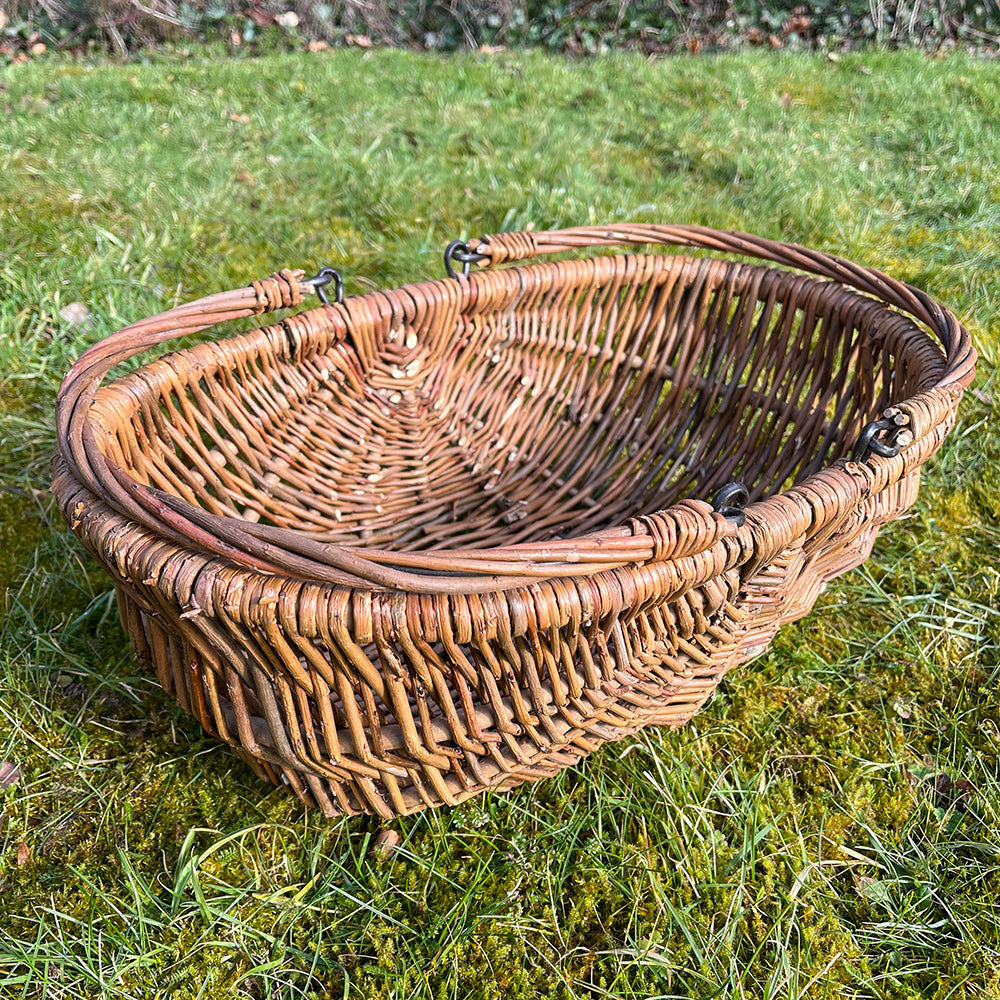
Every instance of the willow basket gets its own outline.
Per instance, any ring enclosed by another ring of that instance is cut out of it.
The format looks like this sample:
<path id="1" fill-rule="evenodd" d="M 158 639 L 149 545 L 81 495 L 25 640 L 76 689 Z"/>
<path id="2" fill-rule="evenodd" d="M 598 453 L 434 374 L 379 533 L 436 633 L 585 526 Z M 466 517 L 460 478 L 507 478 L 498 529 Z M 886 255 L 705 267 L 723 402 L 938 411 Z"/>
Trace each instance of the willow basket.
<path id="1" fill-rule="evenodd" d="M 940 446 L 975 367 L 969 337 L 951 314 L 917 289 L 836 257 L 743 234 L 688 227 L 625 226 L 491 236 L 461 248 L 457 260 L 481 264 L 470 273 L 321 305 L 244 334 L 171 353 L 101 387 L 111 368 L 139 352 L 221 322 L 296 306 L 320 283 L 292 271 L 140 321 L 89 349 L 67 375 L 59 396 L 54 490 L 70 526 L 115 579 L 122 621 L 141 658 L 179 702 L 256 770 L 329 814 L 364 812 L 390 817 L 553 774 L 601 745 L 651 724 L 679 726 L 696 712 L 728 669 L 764 649 L 779 626 L 808 612 L 824 582 L 865 560 L 878 529 L 914 502 L 921 464 Z M 551 252 L 623 244 L 672 244 L 752 257 L 771 265 L 671 255 L 601 255 L 507 268 L 494 266 Z"/>

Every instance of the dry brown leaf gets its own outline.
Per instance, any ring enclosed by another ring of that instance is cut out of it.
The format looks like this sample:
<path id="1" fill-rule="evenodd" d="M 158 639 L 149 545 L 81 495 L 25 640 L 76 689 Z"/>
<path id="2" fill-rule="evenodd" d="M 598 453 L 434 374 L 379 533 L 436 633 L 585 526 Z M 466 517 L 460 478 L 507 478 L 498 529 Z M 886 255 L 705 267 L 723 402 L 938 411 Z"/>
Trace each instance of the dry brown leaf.
<path id="1" fill-rule="evenodd" d="M 264 9 L 259 7 L 255 7 L 245 12 L 245 16 L 257 27 L 262 28 L 270 26 L 275 24 L 277 20 L 275 15 Z"/>
<path id="2" fill-rule="evenodd" d="M 20 780 L 21 774 L 19 766 L 12 762 L 3 760 L 0 764 L 0 789 L 5 789 L 13 786 Z"/>
<path id="3" fill-rule="evenodd" d="M 782 37 L 786 38 L 792 34 L 803 36 L 807 34 L 812 26 L 812 19 L 804 14 L 797 14 L 788 18 L 782 27 L 781 33 Z"/>
<path id="4" fill-rule="evenodd" d="M 354 34 L 349 34 L 345 36 L 346 44 L 363 48 L 371 48 L 373 44 L 372 40 L 368 35 Z"/>
<path id="5" fill-rule="evenodd" d="M 31 859 L 31 853 L 30 849 L 23 840 L 19 842 L 17 852 L 17 863 L 19 867 L 22 867 L 28 863 Z"/>
<path id="6" fill-rule="evenodd" d="M 381 853 L 387 856 L 392 854 L 396 849 L 400 842 L 400 836 L 395 830 L 384 830 L 378 834 L 374 841 L 372 849 L 373 853 Z"/>

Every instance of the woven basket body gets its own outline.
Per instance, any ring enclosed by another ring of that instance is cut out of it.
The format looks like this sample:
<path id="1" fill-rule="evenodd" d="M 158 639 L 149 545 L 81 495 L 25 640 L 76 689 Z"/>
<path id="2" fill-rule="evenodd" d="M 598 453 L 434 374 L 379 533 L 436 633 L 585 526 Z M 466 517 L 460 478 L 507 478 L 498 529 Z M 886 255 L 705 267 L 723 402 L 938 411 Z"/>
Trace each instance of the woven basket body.
<path id="1" fill-rule="evenodd" d="M 178 351 L 101 387 L 110 368 L 143 349 L 222 321 L 298 305 L 311 286 L 294 271 L 139 322 L 88 351 L 68 375 L 60 395 L 54 490 L 71 528 L 114 577 L 122 620 L 141 658 L 179 702 L 261 774 L 329 814 L 364 811 L 390 817 L 553 774 L 601 745 L 651 724 L 679 726 L 696 712 L 728 669 L 764 649 L 778 626 L 809 611 L 823 583 L 866 559 L 878 528 L 914 502 L 921 463 L 941 445 L 975 361 L 967 335 L 948 312 L 909 286 L 836 258 L 747 236 L 692 228 L 644 226 L 496 236 L 475 246 L 489 265 L 592 244 L 673 243 L 757 256 L 771 265 L 664 255 L 601 256 L 492 269 L 319 306 L 242 335 Z M 716 512 L 709 501 L 721 487 L 736 480 L 750 491 L 745 513 Z M 870 446 L 850 457 L 859 433 L 878 417 Z"/>

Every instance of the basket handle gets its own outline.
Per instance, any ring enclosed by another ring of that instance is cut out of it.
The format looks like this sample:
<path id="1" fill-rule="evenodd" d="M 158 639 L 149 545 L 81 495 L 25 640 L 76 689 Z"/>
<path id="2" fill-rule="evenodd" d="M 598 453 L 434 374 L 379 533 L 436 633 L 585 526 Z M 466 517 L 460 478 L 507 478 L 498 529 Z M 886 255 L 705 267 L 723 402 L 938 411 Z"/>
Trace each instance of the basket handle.
<path id="1" fill-rule="evenodd" d="M 540 578 L 589 574 L 640 562 L 656 562 L 706 553 L 735 532 L 735 527 L 703 501 L 688 501 L 623 526 L 565 542 L 524 543 L 506 548 L 455 553 L 401 553 L 317 543 L 286 530 L 217 517 L 135 481 L 102 454 L 89 411 L 101 382 L 112 368 L 143 351 L 225 321 L 244 318 L 298 305 L 305 292 L 315 291 L 314 280 L 303 280 L 301 271 L 285 271 L 243 289 L 215 294 L 130 325 L 86 351 L 68 373 L 57 396 L 57 423 L 60 454 L 72 474 L 113 509 L 173 540 L 269 573 L 296 572 L 307 578 L 338 584 L 407 588 L 425 593 L 464 593 L 526 585 Z M 616 228 L 588 227 L 541 233 L 506 233 L 469 243 L 492 264 L 585 247 L 656 243 L 696 247 L 766 259 L 854 287 L 903 310 L 934 330 L 945 347 L 949 370 L 936 388 L 924 394 L 928 409 L 926 425 L 937 423 L 974 375 L 975 354 L 969 336 L 953 315 L 924 293 L 876 271 L 833 256 L 740 233 L 714 231 L 700 227 L 631 225 Z"/>
<path id="2" fill-rule="evenodd" d="M 134 323 L 91 346 L 83 353 L 64 378 L 57 396 L 57 422 L 60 442 L 67 440 L 67 434 L 74 419 L 86 413 L 100 384 L 111 369 L 138 354 L 170 340 L 198 332 L 219 323 L 259 315 L 300 304 L 304 293 L 316 291 L 313 283 L 302 280 L 303 271 L 284 270 L 263 281 L 256 281 L 246 288 L 212 294 Z"/>
<path id="3" fill-rule="evenodd" d="M 964 389 L 974 378 L 976 354 L 969 335 L 953 314 L 922 291 L 872 268 L 859 265 L 843 258 L 790 243 L 776 242 L 739 231 L 721 231 L 699 226 L 636 224 L 626 224 L 621 226 L 581 227 L 539 232 L 516 232 L 495 234 L 468 241 L 470 251 L 483 256 L 481 267 L 528 259 L 541 255 L 592 247 L 655 244 L 697 248 L 758 258 L 832 280 L 866 293 L 905 312 L 932 330 L 944 348 L 948 368 L 939 385 Z"/>
<path id="4" fill-rule="evenodd" d="M 313 280 L 303 280 L 304 271 L 286 269 L 262 281 L 256 281 L 244 288 L 210 295 L 134 323 L 88 348 L 67 373 L 57 395 L 56 410 L 59 447 L 71 470 L 87 485 L 93 487 L 93 477 L 87 474 L 91 464 L 84 446 L 88 439 L 93 445 L 93 434 L 87 415 L 99 387 L 110 370 L 138 354 L 168 341 L 201 331 L 219 323 L 245 318 L 299 305 L 304 293 L 317 291 Z"/>
<path id="5" fill-rule="evenodd" d="M 66 375 L 57 394 L 56 419 L 59 454 L 75 477 L 116 509 L 143 523 L 149 520 L 150 491 L 124 478 L 122 470 L 108 462 L 98 445 L 89 412 L 98 390 L 105 377 L 113 368 L 140 353 L 168 341 L 198 332 L 222 322 L 241 319 L 299 305 L 305 293 L 317 291 L 313 280 L 303 280 L 304 271 L 287 269 L 244 288 L 210 295 L 133 323 L 93 345 L 84 352 Z M 181 524 L 171 510 L 159 509 L 155 512 L 173 527 L 173 537 L 203 542 L 219 554 L 237 557 L 239 553 L 234 548 L 208 536 L 197 538 L 198 530 L 185 522 Z"/>

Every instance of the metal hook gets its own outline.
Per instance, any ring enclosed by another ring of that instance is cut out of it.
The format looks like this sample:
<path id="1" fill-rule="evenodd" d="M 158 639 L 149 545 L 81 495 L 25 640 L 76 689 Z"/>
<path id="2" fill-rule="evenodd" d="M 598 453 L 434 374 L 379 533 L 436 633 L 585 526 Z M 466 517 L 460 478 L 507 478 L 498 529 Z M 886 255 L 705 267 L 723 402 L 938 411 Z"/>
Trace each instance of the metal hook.
<path id="1" fill-rule="evenodd" d="M 446 272 L 450 278 L 458 278 L 452 262 L 457 260 L 462 266 L 462 273 L 465 277 L 469 275 L 472 264 L 487 259 L 487 255 L 473 251 L 464 241 L 454 240 L 446 248 L 444 254 L 444 261 Z"/>
<path id="2" fill-rule="evenodd" d="M 912 433 L 906 429 L 909 422 L 909 417 L 893 406 L 885 410 L 882 417 L 867 424 L 860 433 L 851 453 L 851 460 L 857 463 L 864 462 L 873 454 L 886 458 L 897 457 L 904 447 L 912 441 Z M 886 440 L 880 440 L 879 436 L 884 432 L 892 432 Z"/>
<path id="3" fill-rule="evenodd" d="M 323 267 L 313 278 L 305 279 L 302 283 L 313 287 L 323 305 L 329 306 L 330 302 L 325 291 L 325 287 L 333 281 L 334 285 L 336 303 L 342 304 L 344 300 L 344 282 L 340 272 L 331 267 Z"/>
<path id="4" fill-rule="evenodd" d="M 722 514 L 728 521 L 738 527 L 742 527 L 746 520 L 745 508 L 749 500 L 749 492 L 746 486 L 740 482 L 732 482 L 720 488 L 716 493 L 711 502 L 715 511 Z"/>

